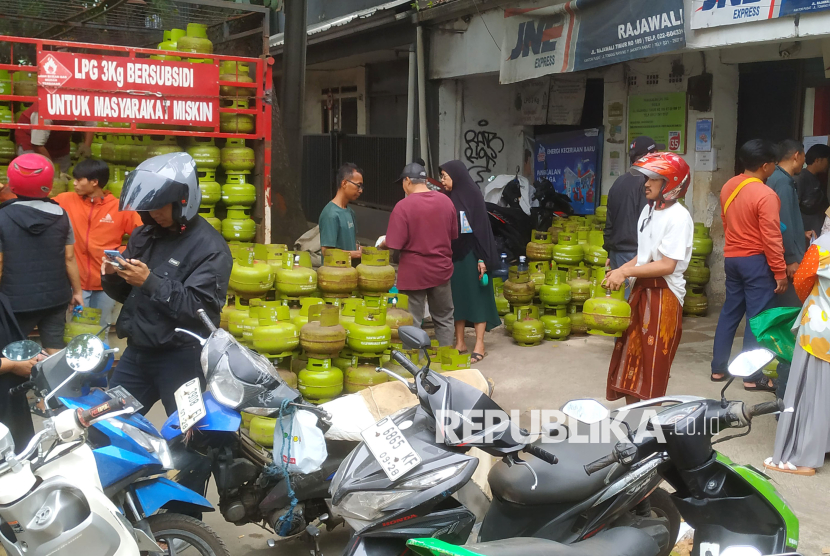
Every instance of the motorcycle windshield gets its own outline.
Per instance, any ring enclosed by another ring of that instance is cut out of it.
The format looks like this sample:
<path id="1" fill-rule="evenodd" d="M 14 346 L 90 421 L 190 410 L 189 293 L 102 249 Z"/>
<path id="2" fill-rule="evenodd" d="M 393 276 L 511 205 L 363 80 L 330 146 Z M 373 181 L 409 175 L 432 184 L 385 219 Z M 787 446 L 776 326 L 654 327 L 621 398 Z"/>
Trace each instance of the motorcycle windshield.
<path id="1" fill-rule="evenodd" d="M 509 416 L 494 400 L 478 389 L 459 380 L 430 371 L 426 379 L 434 386 L 429 393 L 421 381 L 417 381 L 418 395 L 424 407 L 432 414 L 436 421 L 436 430 L 447 446 L 475 446 L 492 453 L 501 454 L 516 451 L 526 444 L 518 427 L 509 420 Z"/>

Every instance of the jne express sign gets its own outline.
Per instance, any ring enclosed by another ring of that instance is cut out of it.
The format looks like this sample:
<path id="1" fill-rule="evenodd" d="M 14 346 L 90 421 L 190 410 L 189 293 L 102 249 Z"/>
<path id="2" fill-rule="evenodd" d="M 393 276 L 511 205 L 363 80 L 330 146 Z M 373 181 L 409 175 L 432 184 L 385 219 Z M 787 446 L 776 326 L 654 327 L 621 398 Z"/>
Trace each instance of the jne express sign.
<path id="1" fill-rule="evenodd" d="M 46 117 L 55 121 L 99 121 L 211 126 L 218 123 L 219 74 L 217 65 L 104 56 L 58 52 L 41 52 L 38 57 L 39 111 Z"/>

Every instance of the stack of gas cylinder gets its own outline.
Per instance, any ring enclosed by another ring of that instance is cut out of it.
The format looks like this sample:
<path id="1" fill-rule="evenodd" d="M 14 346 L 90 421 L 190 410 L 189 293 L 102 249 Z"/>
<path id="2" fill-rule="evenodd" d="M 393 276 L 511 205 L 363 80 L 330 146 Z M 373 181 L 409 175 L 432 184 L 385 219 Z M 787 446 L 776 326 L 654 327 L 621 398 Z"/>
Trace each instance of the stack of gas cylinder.
<path id="1" fill-rule="evenodd" d="M 707 264 L 707 258 L 713 249 L 713 242 L 709 235 L 709 228 L 702 223 L 695 223 L 694 228 L 692 252 L 692 257 L 688 267 L 684 274 L 687 283 L 683 309 L 684 315 L 695 316 L 706 316 L 708 309 L 708 299 L 705 292 L 705 285 L 710 281 L 710 270 Z"/>

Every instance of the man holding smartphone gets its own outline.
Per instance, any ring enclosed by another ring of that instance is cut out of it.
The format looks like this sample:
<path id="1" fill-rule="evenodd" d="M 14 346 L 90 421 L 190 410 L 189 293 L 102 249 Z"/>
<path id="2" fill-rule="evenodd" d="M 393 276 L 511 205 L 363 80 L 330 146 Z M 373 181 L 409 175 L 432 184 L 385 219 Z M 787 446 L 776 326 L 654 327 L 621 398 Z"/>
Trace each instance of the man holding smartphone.
<path id="1" fill-rule="evenodd" d="M 232 264 L 231 250 L 220 234 L 197 213 L 201 198 L 194 160 L 183 152 L 154 157 L 142 163 L 128 177 L 121 192 L 120 209 L 137 211 L 145 225 L 133 232 L 121 259 L 113 254 L 115 262 L 105 255 L 101 260 L 102 286 L 107 295 L 124 304 L 116 324 L 117 336 L 127 339 L 128 345 L 113 373 L 109 386 L 123 385 L 144 407 L 143 412 L 149 411 L 156 402 L 161 400 L 168 415 L 176 411 L 174 391 L 193 378 L 204 380 L 200 364 L 201 346 L 193 337 L 174 331 L 178 327 L 207 335 L 207 331 L 196 312 L 203 308 L 215 325 L 219 325 L 220 312 L 225 300 Z"/>

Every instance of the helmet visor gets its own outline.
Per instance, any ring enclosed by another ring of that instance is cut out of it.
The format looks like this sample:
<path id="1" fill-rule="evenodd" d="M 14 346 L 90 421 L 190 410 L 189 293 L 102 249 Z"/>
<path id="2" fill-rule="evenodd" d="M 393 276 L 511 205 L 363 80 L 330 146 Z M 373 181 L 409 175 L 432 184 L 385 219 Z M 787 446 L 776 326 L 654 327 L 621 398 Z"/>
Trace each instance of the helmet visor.
<path id="1" fill-rule="evenodd" d="M 160 173 L 155 173 L 142 170 L 136 170 L 129 173 L 124 183 L 120 196 L 119 211 L 144 211 L 157 210 L 171 203 L 186 203 L 188 196 L 188 186 Z"/>
<path id="2" fill-rule="evenodd" d="M 665 180 L 667 179 L 660 174 L 646 168 L 637 166 L 630 167 L 630 173 L 635 176 L 642 175 L 650 179 Z M 122 196 L 123 199 L 123 193 Z"/>

